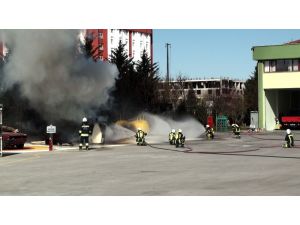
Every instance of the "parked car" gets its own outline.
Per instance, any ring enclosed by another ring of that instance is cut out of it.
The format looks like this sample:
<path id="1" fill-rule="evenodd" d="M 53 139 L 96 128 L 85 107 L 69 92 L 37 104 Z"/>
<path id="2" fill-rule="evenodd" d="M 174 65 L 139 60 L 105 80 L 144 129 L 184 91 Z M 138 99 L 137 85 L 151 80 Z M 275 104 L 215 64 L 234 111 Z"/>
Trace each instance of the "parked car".
<path id="1" fill-rule="evenodd" d="M 6 148 L 18 148 L 20 149 L 24 148 L 24 145 L 27 139 L 27 134 L 21 133 L 20 134 L 19 130 L 11 127 L 6 126 L 2 126 L 2 132 L 3 146 L 4 150 Z"/>

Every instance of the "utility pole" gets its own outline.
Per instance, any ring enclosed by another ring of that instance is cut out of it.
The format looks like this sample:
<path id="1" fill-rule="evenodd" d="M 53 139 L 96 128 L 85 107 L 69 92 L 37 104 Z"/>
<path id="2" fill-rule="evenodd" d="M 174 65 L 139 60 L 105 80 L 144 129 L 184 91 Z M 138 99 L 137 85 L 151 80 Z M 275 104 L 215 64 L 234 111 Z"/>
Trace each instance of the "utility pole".
<path id="1" fill-rule="evenodd" d="M 166 80 L 169 84 L 170 80 L 169 67 L 169 47 L 171 47 L 171 44 L 170 43 L 166 43 L 167 51 L 167 71 Z"/>

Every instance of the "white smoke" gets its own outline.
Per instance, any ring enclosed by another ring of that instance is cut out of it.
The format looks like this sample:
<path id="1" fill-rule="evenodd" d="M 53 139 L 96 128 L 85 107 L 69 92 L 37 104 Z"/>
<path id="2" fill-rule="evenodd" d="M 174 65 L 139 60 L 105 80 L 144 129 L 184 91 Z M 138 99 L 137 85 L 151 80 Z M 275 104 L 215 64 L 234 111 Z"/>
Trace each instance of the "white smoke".
<path id="1" fill-rule="evenodd" d="M 168 136 L 169 132 L 173 129 L 177 130 L 180 129 L 182 130 L 187 139 L 191 139 L 198 138 L 205 130 L 203 125 L 198 121 L 194 118 L 189 116 L 183 119 L 177 121 L 167 117 L 163 116 L 154 115 L 149 113 L 145 113 L 141 114 L 143 115 L 150 125 L 149 138 L 155 141 L 168 141 Z M 155 138 L 150 138 L 153 136 Z"/>
<path id="2" fill-rule="evenodd" d="M 189 116 L 183 119 L 177 121 L 172 119 L 168 117 L 147 113 L 143 113 L 137 117 L 144 118 L 148 122 L 149 126 L 149 132 L 146 137 L 146 141 L 149 143 L 167 142 L 169 133 L 173 129 L 177 130 L 181 129 L 187 140 L 192 139 L 198 138 L 205 130 L 203 125 L 198 121 L 194 118 Z M 105 135 L 106 141 L 111 142 L 120 142 L 124 141 L 127 143 L 134 143 L 135 141 L 134 135 L 135 133 L 127 128 L 114 124 L 112 124 L 106 128 Z"/>
<path id="3" fill-rule="evenodd" d="M 46 121 L 51 121 L 61 119 L 77 121 L 84 116 L 93 116 L 94 109 L 107 102 L 109 96 L 109 92 L 114 85 L 117 74 L 117 68 L 113 65 L 106 63 L 89 60 L 77 54 L 78 41 L 78 35 L 80 31 L 76 30 L 6 30 L 0 32 L 4 36 L 7 45 L 10 50 L 10 55 L 7 63 L 4 67 L 4 73 L 3 88 L 8 89 L 16 84 L 20 85 L 21 92 L 29 101 L 31 106 L 41 114 Z"/>
<path id="4" fill-rule="evenodd" d="M 106 127 L 105 134 L 105 138 L 107 142 L 112 142 L 121 141 L 123 140 L 127 142 L 129 141 L 127 139 L 135 140 L 134 137 L 135 133 L 132 131 L 128 129 L 118 125 L 114 124 L 111 125 Z"/>

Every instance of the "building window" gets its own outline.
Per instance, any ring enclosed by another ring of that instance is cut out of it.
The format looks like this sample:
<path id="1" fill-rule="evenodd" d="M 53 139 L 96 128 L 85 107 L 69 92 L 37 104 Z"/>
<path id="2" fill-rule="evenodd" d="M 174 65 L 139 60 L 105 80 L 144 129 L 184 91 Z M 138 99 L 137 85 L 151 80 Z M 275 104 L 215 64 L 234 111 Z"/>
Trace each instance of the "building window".
<path id="1" fill-rule="evenodd" d="M 101 32 L 99 32 L 99 38 L 102 39 L 103 37 L 103 33 Z"/>
<path id="2" fill-rule="evenodd" d="M 299 71 L 299 60 L 298 59 L 294 59 L 292 62 L 293 66 L 293 71 Z"/>
<path id="3" fill-rule="evenodd" d="M 197 90 L 197 95 L 201 95 L 201 90 Z"/>
<path id="4" fill-rule="evenodd" d="M 132 55 L 133 58 L 135 55 L 135 50 L 133 50 Z"/>
<path id="5" fill-rule="evenodd" d="M 100 60 L 103 60 L 103 56 L 100 56 Z"/>
<path id="6" fill-rule="evenodd" d="M 99 47 L 99 50 L 102 51 L 103 49 L 103 47 L 102 43 Z"/>
<path id="7" fill-rule="evenodd" d="M 111 44 L 113 44 L 113 38 L 111 38 Z"/>
<path id="8" fill-rule="evenodd" d="M 210 95 L 212 95 L 212 90 L 210 88 L 208 91 L 209 96 Z"/>
<path id="9" fill-rule="evenodd" d="M 135 44 L 135 40 L 133 40 L 132 43 L 133 47 Z"/>
<path id="10" fill-rule="evenodd" d="M 126 45 L 128 43 L 128 39 L 126 37 L 126 43 L 125 41 Z"/>
<path id="11" fill-rule="evenodd" d="M 288 71 L 293 71 L 292 60 L 286 60 L 288 68 Z"/>
<path id="12" fill-rule="evenodd" d="M 277 60 L 276 65 L 276 71 L 280 72 L 289 71 L 289 65 L 288 61 L 291 61 L 289 60 Z"/>
<path id="13" fill-rule="evenodd" d="M 274 60 L 270 61 L 270 72 L 276 72 L 276 62 L 277 61 Z"/>
<path id="14" fill-rule="evenodd" d="M 140 48 L 142 48 L 142 46 L 143 42 L 141 40 L 140 42 Z"/>
<path id="15" fill-rule="evenodd" d="M 217 89 L 216 91 L 216 95 L 219 96 L 220 96 L 220 89 Z"/>

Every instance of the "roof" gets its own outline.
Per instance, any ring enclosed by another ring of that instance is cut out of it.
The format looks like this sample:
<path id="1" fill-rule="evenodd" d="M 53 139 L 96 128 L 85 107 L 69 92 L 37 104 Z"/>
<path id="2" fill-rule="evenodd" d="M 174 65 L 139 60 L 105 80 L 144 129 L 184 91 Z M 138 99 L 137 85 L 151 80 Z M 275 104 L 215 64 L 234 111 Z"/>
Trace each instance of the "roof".
<path id="1" fill-rule="evenodd" d="M 287 44 L 300 44 L 300 39 L 296 40 L 286 43 Z"/>
<path id="2" fill-rule="evenodd" d="M 253 55 L 253 59 L 258 61 L 259 60 L 268 60 L 285 59 L 289 59 L 300 58 L 300 40 L 296 40 L 284 44 L 278 45 L 255 46 L 252 49 Z"/>

